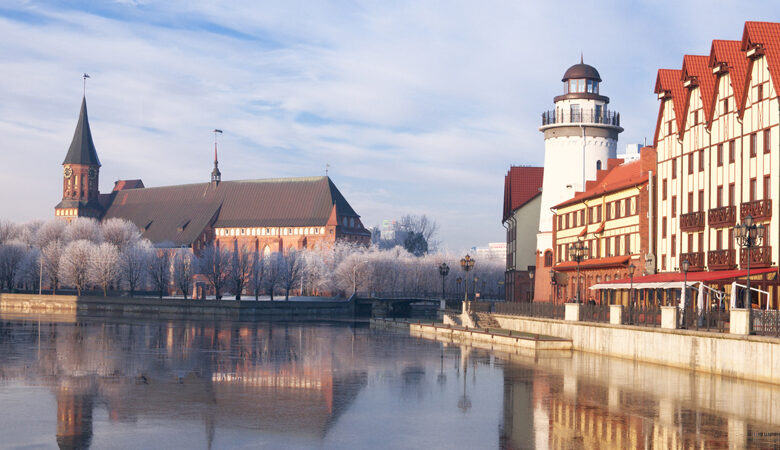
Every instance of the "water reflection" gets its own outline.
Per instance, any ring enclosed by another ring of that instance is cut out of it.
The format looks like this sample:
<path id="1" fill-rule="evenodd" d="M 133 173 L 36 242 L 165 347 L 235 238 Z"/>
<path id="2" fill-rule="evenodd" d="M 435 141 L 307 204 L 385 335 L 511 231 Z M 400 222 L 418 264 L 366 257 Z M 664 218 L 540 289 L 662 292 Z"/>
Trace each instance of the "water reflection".
<path id="1" fill-rule="evenodd" d="M 338 448 L 642 448 L 776 448 L 780 442 L 780 388 L 584 354 L 507 355 L 465 346 L 437 343 L 396 332 L 374 330 L 350 324 L 316 324 L 132 320 L 119 318 L 83 319 L 72 321 L 6 319 L 0 321 L 0 430 L 5 445 L 70 448 L 136 447 L 217 448 L 233 447 Z"/>

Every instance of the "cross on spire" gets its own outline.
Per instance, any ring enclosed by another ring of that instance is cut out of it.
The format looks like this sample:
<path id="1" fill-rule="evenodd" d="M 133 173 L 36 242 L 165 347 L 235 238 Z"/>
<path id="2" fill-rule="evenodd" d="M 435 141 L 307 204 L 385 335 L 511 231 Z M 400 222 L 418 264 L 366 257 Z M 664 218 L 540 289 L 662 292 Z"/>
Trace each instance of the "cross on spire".
<path id="1" fill-rule="evenodd" d="M 219 129 L 213 129 L 214 137 L 214 168 L 211 174 L 211 182 L 217 184 L 221 181 L 221 173 L 218 168 L 217 140 L 217 134 L 221 134 L 224 132 Z"/>

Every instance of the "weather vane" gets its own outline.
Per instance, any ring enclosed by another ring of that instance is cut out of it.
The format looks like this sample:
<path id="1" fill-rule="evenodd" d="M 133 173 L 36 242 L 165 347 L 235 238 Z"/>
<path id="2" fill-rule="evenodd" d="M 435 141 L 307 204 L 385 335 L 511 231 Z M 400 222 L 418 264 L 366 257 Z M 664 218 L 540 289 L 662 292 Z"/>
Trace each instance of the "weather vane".
<path id="1" fill-rule="evenodd" d="M 326 176 L 328 176 L 328 172 L 329 170 L 330 164 L 326 163 L 326 168 L 325 172 Z"/>
<path id="2" fill-rule="evenodd" d="M 82 77 L 83 79 L 83 96 L 85 96 L 86 84 L 86 79 L 88 78 L 92 78 L 87 73 L 83 73 Z"/>

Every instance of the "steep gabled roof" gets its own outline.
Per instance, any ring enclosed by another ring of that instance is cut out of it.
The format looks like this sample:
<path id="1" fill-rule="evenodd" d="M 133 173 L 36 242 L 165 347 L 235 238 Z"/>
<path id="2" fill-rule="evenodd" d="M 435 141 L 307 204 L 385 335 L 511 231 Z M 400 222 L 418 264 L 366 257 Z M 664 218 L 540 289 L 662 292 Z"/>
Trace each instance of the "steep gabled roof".
<path id="1" fill-rule="evenodd" d="M 504 208 L 502 222 L 507 220 L 511 216 L 513 212 L 527 203 L 541 193 L 540 189 L 543 181 L 543 167 L 524 167 L 512 166 L 505 177 Z"/>
<path id="2" fill-rule="evenodd" d="M 705 116 L 704 120 L 708 127 L 711 120 L 714 102 L 715 84 L 716 79 L 709 65 L 709 57 L 697 55 L 685 55 L 683 59 L 682 74 L 681 82 L 684 82 L 689 79 L 694 78 L 698 84 Z M 685 114 L 685 118 L 690 105 L 690 96 L 693 90 L 688 88 L 686 93 Z"/>
<path id="3" fill-rule="evenodd" d="M 768 66 L 774 85 L 776 91 L 780 93 L 780 23 L 764 22 L 749 22 L 745 23 L 742 40 L 741 50 L 746 52 L 756 45 L 762 46 L 765 52 L 768 62 Z"/>
<path id="4" fill-rule="evenodd" d="M 655 93 L 660 94 L 667 91 L 671 96 L 678 130 L 681 134 L 684 124 L 684 117 L 686 96 L 682 81 L 681 82 L 682 71 L 675 69 L 659 69 L 655 86 Z"/>
<path id="5" fill-rule="evenodd" d="M 724 64 L 729 75 L 731 85 L 734 92 L 735 102 L 740 111 L 743 109 L 747 71 L 747 59 L 744 52 L 741 50 L 742 42 L 733 40 L 713 40 L 708 64 L 711 70 L 719 64 Z M 715 88 L 715 94 L 717 97 L 717 82 Z"/>
<path id="6" fill-rule="evenodd" d="M 101 165 L 99 161 L 92 137 L 88 119 L 86 101 L 83 97 L 79 118 L 72 141 L 63 164 L 68 164 Z"/>
<path id="7" fill-rule="evenodd" d="M 326 226 L 334 209 L 338 216 L 359 217 L 333 183 L 328 177 L 295 178 L 227 181 L 218 184 L 206 183 L 149 188 L 125 189 L 113 193 L 114 197 L 104 217 L 109 218 L 116 217 L 130 220 L 139 227 L 145 237 L 156 243 L 168 242 L 176 246 L 191 245 L 208 226 L 221 227 L 233 227 Z"/>

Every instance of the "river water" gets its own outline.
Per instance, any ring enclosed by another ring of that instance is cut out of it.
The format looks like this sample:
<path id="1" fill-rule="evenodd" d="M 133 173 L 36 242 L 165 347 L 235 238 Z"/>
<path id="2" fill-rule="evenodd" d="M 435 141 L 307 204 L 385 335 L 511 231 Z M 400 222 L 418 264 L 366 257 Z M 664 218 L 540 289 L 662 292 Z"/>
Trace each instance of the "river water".
<path id="1" fill-rule="evenodd" d="M 73 319 L 50 317 L 29 318 L 0 317 L 0 448 L 341 448 L 530 448 L 553 449 L 586 448 L 774 448 L 780 444 L 780 388 L 580 353 L 504 354 L 410 337 L 407 332 L 370 329 L 366 324 L 158 320 L 96 317 Z"/>

